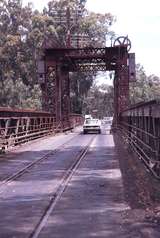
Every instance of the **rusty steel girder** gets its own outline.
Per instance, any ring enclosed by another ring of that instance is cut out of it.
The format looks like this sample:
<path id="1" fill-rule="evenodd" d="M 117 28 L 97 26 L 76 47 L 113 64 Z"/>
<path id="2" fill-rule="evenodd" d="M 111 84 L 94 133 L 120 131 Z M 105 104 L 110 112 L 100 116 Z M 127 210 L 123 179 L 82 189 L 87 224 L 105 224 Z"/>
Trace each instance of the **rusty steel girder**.
<path id="1" fill-rule="evenodd" d="M 50 64 L 52 65 L 56 63 L 57 64 L 64 66 L 68 72 L 79 71 L 80 68 L 82 72 L 84 69 L 85 71 L 85 67 L 89 69 L 91 70 L 89 71 L 95 71 L 94 67 L 97 69 L 98 66 L 101 70 L 101 66 L 102 64 L 102 69 L 109 70 L 116 70 L 118 65 L 119 68 L 121 63 L 121 62 L 126 55 L 128 56 L 127 48 L 124 46 L 120 47 L 116 47 L 94 48 L 74 49 L 75 48 L 65 49 L 67 48 L 61 49 L 45 49 L 45 59 L 44 57 L 45 62 Z"/>
<path id="2" fill-rule="evenodd" d="M 119 127 L 121 131 L 125 136 L 125 140 L 144 162 L 156 178 L 160 179 L 160 101 L 156 100 L 153 100 L 148 102 L 143 102 L 136 104 L 120 113 Z"/>
<path id="3" fill-rule="evenodd" d="M 127 48 L 131 46 L 129 39 L 121 37 L 117 40 L 119 45 L 118 46 L 116 40 L 114 45 L 110 47 L 98 48 L 89 47 L 81 48 L 53 48 L 52 46 L 45 44 L 44 53 L 44 57 L 40 60 L 43 69 L 40 74 L 42 79 L 41 86 L 43 94 L 43 108 L 55 114 L 56 121 L 62 125 L 68 121 L 68 115 L 70 111 L 70 87 L 69 72 L 73 72 L 77 71 L 84 72 L 107 71 L 115 71 L 114 88 L 114 116 L 116 124 L 118 120 L 119 113 L 127 107 L 129 103 L 129 80 L 132 75 L 132 82 L 135 77 L 135 66 L 134 57 L 133 53 L 131 58 Z M 130 63 L 131 62 L 131 67 L 130 68 Z"/>
<path id="4" fill-rule="evenodd" d="M 70 123 L 69 125 L 65 123 L 63 124 L 63 128 L 61 127 L 57 127 L 56 119 L 53 115 L 53 114 L 48 112 L 42 111 L 27 110 L 7 108 L 0 108 L 0 154 L 4 152 L 11 147 L 20 144 L 27 142 L 34 139 L 49 135 L 54 134 L 61 131 L 61 130 L 66 131 L 71 129 L 83 123 L 83 119 L 82 115 L 74 114 L 69 114 L 69 119 Z M 65 121 L 67 121 L 66 118 Z"/>

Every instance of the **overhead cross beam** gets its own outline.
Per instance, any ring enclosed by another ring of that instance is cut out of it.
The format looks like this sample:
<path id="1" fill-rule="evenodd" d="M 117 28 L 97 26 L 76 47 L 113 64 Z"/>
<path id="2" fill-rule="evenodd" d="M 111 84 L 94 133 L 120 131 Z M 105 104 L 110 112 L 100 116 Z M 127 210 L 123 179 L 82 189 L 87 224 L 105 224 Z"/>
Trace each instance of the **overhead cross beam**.
<path id="1" fill-rule="evenodd" d="M 129 103 L 129 81 L 135 79 L 135 58 L 133 53 L 131 54 L 128 53 L 128 37 L 127 40 L 127 44 L 125 38 L 121 45 L 115 45 L 111 47 L 99 48 L 88 47 L 82 48 L 53 48 L 49 43 L 45 45 L 44 52 L 44 56 L 39 63 L 39 73 L 41 82 L 41 86 L 43 95 L 43 108 L 55 114 L 57 122 L 63 124 L 67 119 L 68 115 L 70 112 L 70 87 L 69 72 L 73 72 L 77 71 L 84 72 L 107 71 L 115 71 L 114 88 L 114 110 L 115 114 L 114 117 L 116 122 L 118 121 L 118 117 L 119 113 L 127 107 Z M 118 44 L 123 39 L 118 39 Z"/>
<path id="2" fill-rule="evenodd" d="M 57 62 L 63 66 L 63 65 L 69 69 L 67 70 L 71 72 L 78 71 L 87 71 L 85 70 L 94 71 L 105 71 L 116 70 L 118 65 L 119 69 L 121 66 L 121 62 L 123 58 L 128 56 L 127 48 L 125 47 L 106 47 L 104 48 L 90 48 L 76 49 L 72 48 L 68 49 L 45 49 L 45 61 L 47 61 L 51 63 L 51 64 L 56 61 Z"/>

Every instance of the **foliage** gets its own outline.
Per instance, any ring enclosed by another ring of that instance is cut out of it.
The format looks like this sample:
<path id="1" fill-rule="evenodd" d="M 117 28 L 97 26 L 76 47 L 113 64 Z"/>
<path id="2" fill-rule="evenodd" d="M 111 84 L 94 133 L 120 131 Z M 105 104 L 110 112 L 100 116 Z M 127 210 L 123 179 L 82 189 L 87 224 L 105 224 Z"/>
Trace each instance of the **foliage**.
<path id="1" fill-rule="evenodd" d="M 35 99 L 34 100 L 35 94 L 40 95 L 40 89 L 36 83 L 35 64 L 33 55 L 35 51 L 32 51 L 33 47 L 31 48 L 30 44 L 28 44 L 28 37 L 31 31 L 32 25 L 31 19 L 33 14 L 30 5 L 23 7 L 20 0 L 7 0 L 9 1 L 2 0 L 0 7 L 0 29 L 1 33 L 0 46 L 0 106 L 23 107 L 31 107 L 35 106 L 36 108 L 40 106 L 39 100 Z M 28 102 L 31 101 L 31 103 Z"/>
<path id="2" fill-rule="evenodd" d="M 41 92 L 38 85 L 34 85 L 32 88 L 29 84 L 28 86 L 24 84 L 21 80 L 16 80 L 16 82 L 15 82 L 11 79 L 6 79 L 5 82 L 5 88 L 2 81 L 0 81 L 0 100 L 1 106 L 9 106 L 13 108 L 31 108 L 35 109 L 36 108 L 40 109 L 41 107 L 40 99 L 41 97 Z"/>
<path id="3" fill-rule="evenodd" d="M 88 35 L 88 40 L 87 44 L 93 46 L 104 45 L 106 34 L 109 34 L 109 27 L 113 22 L 114 20 L 110 13 L 105 15 L 86 12 L 85 5 L 86 0 L 62 0 L 58 1 L 54 0 L 49 2 L 47 7 L 45 7 L 42 13 L 33 10 L 31 3 L 24 7 L 23 8 L 21 0 L 1 0 L 0 5 L 0 32 L 1 30 L 0 46 L 0 106 L 7 106 L 32 107 L 34 106 L 40 108 L 40 99 L 38 103 L 36 98 L 35 100 L 35 92 L 38 97 L 41 93 L 37 82 L 36 65 L 37 55 L 41 50 L 44 39 L 52 39 L 55 47 L 63 47 L 67 45 L 67 40 L 68 29 L 71 28 L 71 35 L 75 34 Z M 72 90 L 72 100 L 76 107 L 80 112 L 82 109 L 82 102 L 84 97 L 92 84 L 95 74 L 76 74 L 72 74 L 71 80 Z M 60 25 L 57 21 L 57 17 L 62 17 L 62 12 L 66 12 L 69 7 L 71 14 L 76 12 L 79 14 L 76 21 L 64 22 Z"/>
<path id="4" fill-rule="evenodd" d="M 113 116 L 113 101 L 114 97 L 113 94 L 114 94 L 113 90 L 113 86 L 110 86 L 106 84 L 103 84 L 98 86 L 95 84 L 94 84 L 89 91 L 87 96 L 85 99 L 83 107 L 83 113 L 86 114 L 91 114 L 96 117 L 102 118 L 106 116 Z"/>
<path id="5" fill-rule="evenodd" d="M 136 81 L 135 83 L 131 83 L 130 90 L 130 96 L 131 104 L 138 103 L 138 102 L 147 101 L 155 99 L 160 99 L 160 78 L 154 75 L 147 76 L 143 67 L 139 64 L 137 64 L 136 67 Z"/>
<path id="6" fill-rule="evenodd" d="M 90 41 L 88 42 L 90 46 L 95 47 L 105 47 L 106 43 L 106 37 L 110 35 L 111 37 L 113 34 L 113 32 L 109 31 L 109 27 L 114 23 L 115 19 L 110 13 L 106 14 L 99 14 L 92 12 L 87 12 L 85 18 L 82 19 L 81 24 L 81 29 L 80 27 L 81 32 L 83 32 L 87 34 Z"/>
<path id="7" fill-rule="evenodd" d="M 70 31 L 71 37 L 78 35 L 79 39 L 77 47 L 79 46 L 83 47 L 88 46 L 97 47 L 101 47 L 105 46 L 106 39 L 106 35 L 113 34 L 109 32 L 109 28 L 113 23 L 115 19 L 111 14 L 99 14 L 88 12 L 85 8 L 85 1 L 72 0 L 68 1 L 67 0 L 55 1 L 53 0 L 48 3 L 48 8 L 45 8 L 43 12 L 46 15 L 53 18 L 54 22 L 54 27 L 57 34 L 54 38 L 54 46 L 58 45 L 62 47 L 66 47 L 68 43 L 68 30 Z M 95 73 L 75 73 L 70 75 L 71 83 L 71 99 L 72 111 L 80 113 L 82 112 L 83 103 L 85 96 L 90 88 L 93 82 L 96 75 Z M 70 14 L 74 16 L 75 20 L 67 21 L 67 18 L 63 16 L 67 11 L 69 7 L 70 11 Z M 75 45 L 77 43 L 71 41 L 71 45 Z M 66 20 L 66 24 L 63 23 L 64 19 Z M 58 23 L 61 21 L 61 24 Z M 77 14 L 75 17 L 75 13 Z"/>
<path id="8" fill-rule="evenodd" d="M 89 74 L 91 73 L 86 73 L 80 72 L 79 73 L 75 73 L 70 76 L 71 80 L 71 104 L 72 106 L 71 110 L 76 113 L 82 113 L 83 107 L 83 102 L 87 96 L 87 94 L 93 82 L 93 75 Z"/>
<path id="9" fill-rule="evenodd" d="M 70 31 L 72 36 L 80 35 L 79 46 L 86 47 L 105 47 L 106 37 L 110 37 L 114 34 L 110 30 L 110 26 L 114 23 L 115 19 L 110 13 L 103 14 L 99 14 L 87 11 L 85 7 L 86 0 L 53 0 L 49 2 L 47 7 L 44 8 L 43 12 L 33 11 L 31 3 L 23 8 L 21 0 L 0 0 L 0 30 L 1 34 L 0 41 L 0 106 L 6 106 L 26 108 L 32 108 L 41 109 L 41 91 L 37 79 L 36 66 L 37 56 L 41 51 L 44 40 L 51 40 L 55 47 L 66 47 L 69 39 L 68 35 Z M 83 111 L 87 113 L 93 110 L 98 110 L 100 117 L 112 115 L 113 111 L 113 87 L 104 85 L 100 86 L 95 86 L 94 81 L 96 74 L 87 72 L 85 73 L 70 73 L 71 83 L 71 94 L 72 110 L 79 113 Z M 160 97 L 160 78 L 154 75 L 147 76 L 142 66 L 137 64 L 137 81 L 130 86 L 131 102 L 134 103 L 145 100 L 145 101 Z M 75 19 L 68 21 L 66 17 L 63 19 L 64 15 L 68 10 L 75 15 Z M 63 21 L 59 25 L 59 19 Z"/>

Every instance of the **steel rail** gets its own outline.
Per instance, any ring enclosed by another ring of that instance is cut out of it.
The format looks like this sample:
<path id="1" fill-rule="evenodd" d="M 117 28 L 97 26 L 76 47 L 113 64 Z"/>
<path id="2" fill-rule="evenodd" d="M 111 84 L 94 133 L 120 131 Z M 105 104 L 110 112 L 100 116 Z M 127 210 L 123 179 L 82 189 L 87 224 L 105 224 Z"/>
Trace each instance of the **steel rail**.
<path id="1" fill-rule="evenodd" d="M 61 198 L 69 182 L 74 174 L 78 168 L 81 162 L 85 157 L 92 143 L 96 136 L 96 134 L 89 142 L 87 146 L 83 149 L 81 151 L 76 157 L 73 164 L 70 167 L 67 171 L 62 178 L 61 182 L 57 189 L 57 190 L 52 196 L 49 204 L 37 225 L 34 230 L 29 237 L 30 238 L 38 238 L 43 228 L 46 224 L 49 217 L 53 211 L 56 205 Z"/>
<path id="2" fill-rule="evenodd" d="M 31 168 L 36 164 L 37 164 L 42 161 L 48 158 L 49 155 L 55 155 L 57 153 L 66 145 L 76 137 L 79 135 L 75 136 L 70 139 L 66 142 L 65 142 L 57 148 L 53 150 L 51 150 L 46 154 L 40 158 L 30 163 L 21 169 L 10 176 L 9 176 L 6 178 L 1 181 L 3 182 L 0 182 L 0 187 L 1 187 L 8 184 L 9 183 L 20 177 L 27 172 L 29 171 L 27 170 Z M 1 190 L 0 192 L 1 194 Z"/>

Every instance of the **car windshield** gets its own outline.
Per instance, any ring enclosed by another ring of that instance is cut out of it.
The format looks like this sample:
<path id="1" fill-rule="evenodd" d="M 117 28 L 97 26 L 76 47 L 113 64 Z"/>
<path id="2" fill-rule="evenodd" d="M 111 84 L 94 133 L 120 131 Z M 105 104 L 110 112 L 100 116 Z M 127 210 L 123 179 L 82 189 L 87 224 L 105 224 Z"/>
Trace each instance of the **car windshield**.
<path id="1" fill-rule="evenodd" d="M 85 124 L 96 124 L 100 121 L 97 119 L 87 119 L 85 122 Z"/>

